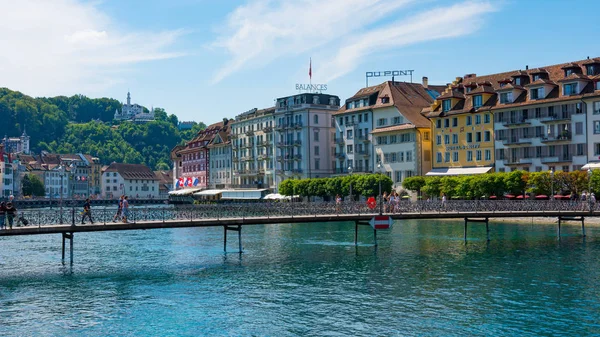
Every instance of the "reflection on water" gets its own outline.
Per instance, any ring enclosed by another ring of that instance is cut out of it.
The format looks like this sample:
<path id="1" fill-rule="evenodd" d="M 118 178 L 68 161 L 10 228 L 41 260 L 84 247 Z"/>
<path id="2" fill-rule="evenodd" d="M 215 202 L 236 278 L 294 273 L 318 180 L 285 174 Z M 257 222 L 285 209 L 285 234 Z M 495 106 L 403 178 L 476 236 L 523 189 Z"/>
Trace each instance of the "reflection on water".
<path id="1" fill-rule="evenodd" d="M 60 236 L 3 237 L 0 242 L 0 336 L 42 335 L 74 336 L 257 335 L 370 335 L 582 335 L 600 334 L 599 229 L 590 227 L 585 243 L 577 226 L 564 226 L 562 240 L 556 241 L 554 226 L 491 224 L 492 242 L 485 241 L 485 225 L 469 225 L 469 243 L 462 241 L 462 222 L 407 221 L 395 224 L 391 231 L 378 233 L 379 248 L 372 247 L 373 232 L 364 228 L 359 229 L 359 247 L 354 246 L 354 224 L 348 223 L 299 225 L 247 226 L 243 231 L 244 254 L 222 252 L 222 228 L 200 228 L 75 234 L 75 262 L 73 266 L 60 264 Z M 229 250 L 237 253 L 237 236 L 228 237 Z"/>

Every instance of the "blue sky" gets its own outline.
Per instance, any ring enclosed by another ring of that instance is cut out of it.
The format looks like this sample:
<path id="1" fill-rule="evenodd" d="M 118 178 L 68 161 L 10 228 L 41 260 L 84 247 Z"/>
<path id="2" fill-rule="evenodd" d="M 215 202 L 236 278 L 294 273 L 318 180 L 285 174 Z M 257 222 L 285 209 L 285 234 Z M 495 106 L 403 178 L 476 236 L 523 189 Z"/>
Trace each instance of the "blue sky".
<path id="1" fill-rule="evenodd" d="M 415 69 L 413 82 L 427 75 L 431 84 L 444 84 L 467 73 L 485 74 L 547 65 L 600 56 L 600 46 L 595 41 L 600 32 L 600 27 L 586 13 L 600 13 L 600 2 L 579 0 L 564 1 L 552 0 L 440 1 L 432 0 L 277 0 L 221 1 L 202 0 L 92 1 L 64 0 L 0 0 L 0 81 L 0 85 L 34 96 L 83 94 L 92 97 L 111 97 L 124 101 L 129 89 L 134 102 L 149 106 L 162 107 L 182 120 L 202 121 L 209 124 L 251 109 L 271 106 L 275 98 L 296 94 L 295 83 L 308 83 L 308 62 L 312 56 L 313 83 L 328 83 L 328 93 L 338 95 L 343 101 L 365 85 L 365 71 Z M 370 84 L 376 84 L 379 80 L 371 79 Z"/>

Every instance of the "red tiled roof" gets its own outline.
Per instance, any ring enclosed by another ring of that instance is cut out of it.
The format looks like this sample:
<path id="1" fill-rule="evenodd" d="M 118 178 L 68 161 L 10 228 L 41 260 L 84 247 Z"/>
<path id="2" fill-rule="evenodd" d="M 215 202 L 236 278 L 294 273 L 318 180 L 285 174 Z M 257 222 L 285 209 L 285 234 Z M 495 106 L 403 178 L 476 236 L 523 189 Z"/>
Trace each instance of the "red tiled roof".
<path id="1" fill-rule="evenodd" d="M 565 80 L 590 79 L 595 81 L 600 79 L 600 75 L 588 76 L 580 74 L 571 74 L 565 79 L 564 68 L 576 65 L 581 68 L 581 73 L 585 73 L 585 65 L 600 63 L 600 58 L 593 59 L 585 60 L 547 66 L 534 69 L 528 71 L 518 70 L 513 70 L 506 72 L 481 76 L 470 76 L 463 81 L 470 83 L 472 82 L 481 83 L 487 81 L 491 83 L 495 91 L 501 91 L 509 89 L 516 89 L 523 90 L 523 87 L 546 84 L 556 86 L 553 90 L 547 94 L 545 99 L 529 100 L 527 94 L 529 93 L 525 90 L 519 97 L 515 98 L 515 102 L 511 104 L 499 104 L 497 97 L 490 100 L 493 102 L 484 102 L 484 106 L 492 107 L 491 110 L 533 104 L 543 104 L 549 102 L 577 99 L 583 97 L 596 96 L 600 96 L 600 92 L 594 90 L 590 84 L 581 89 L 581 95 L 562 96 L 563 87 L 556 84 Z M 525 76 L 531 79 L 530 75 L 542 73 L 547 74 L 548 79 L 539 79 L 534 82 L 521 86 L 510 84 L 504 85 L 501 89 L 500 82 L 509 77 Z M 430 117 L 436 117 L 441 115 L 441 105 L 438 100 L 451 97 L 460 98 L 460 93 L 447 93 L 437 98 L 437 102 L 428 108 L 423 109 L 422 113 Z M 471 99 L 464 99 L 462 107 L 460 104 L 454 110 L 444 113 L 449 115 L 459 113 L 474 112 Z M 454 87 L 461 86 L 462 80 L 453 84 Z"/>
<path id="2" fill-rule="evenodd" d="M 375 134 L 380 133 L 395 131 L 411 129 L 416 129 L 415 125 L 407 123 L 405 124 L 397 125 L 386 127 L 375 129 L 371 132 L 371 134 Z"/>
<path id="3" fill-rule="evenodd" d="M 117 172 L 125 179 L 132 180 L 130 179 L 149 180 L 160 180 L 155 175 L 153 171 L 145 165 L 137 164 L 112 163 L 108 167 L 104 172 Z"/>

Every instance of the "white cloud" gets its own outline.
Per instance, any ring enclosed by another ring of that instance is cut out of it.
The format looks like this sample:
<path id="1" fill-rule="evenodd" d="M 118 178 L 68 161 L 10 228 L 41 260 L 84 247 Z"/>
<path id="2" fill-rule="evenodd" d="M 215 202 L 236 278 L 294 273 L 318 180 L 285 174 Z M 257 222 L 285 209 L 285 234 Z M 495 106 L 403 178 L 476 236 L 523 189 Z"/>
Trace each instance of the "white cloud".
<path id="1" fill-rule="evenodd" d="M 225 25 L 225 31 L 212 46 L 225 49 L 232 59 L 215 74 L 213 81 L 218 82 L 246 66 L 263 66 L 280 57 L 300 54 L 318 47 L 336 44 L 336 40 L 352 32 L 375 22 L 392 12 L 418 0 L 296 0 L 292 1 L 276 0 L 254 0 L 243 6 L 236 8 L 229 16 Z"/>
<path id="2" fill-rule="evenodd" d="M 126 32 L 118 30 L 117 25 L 94 5 L 81 3 L 75 0 L 21 0 L 17 1 L 0 0 L 0 87 L 4 86 L 33 95 L 49 95 L 83 93 L 98 93 L 123 80 L 123 71 L 140 62 L 164 59 L 180 56 L 182 54 L 168 51 L 169 48 L 183 32 L 179 30 L 159 32 Z"/>
<path id="3" fill-rule="evenodd" d="M 232 58 L 214 75 L 213 82 L 218 82 L 245 67 L 263 67 L 278 58 L 303 54 L 309 51 L 332 55 L 332 60 L 318 68 L 319 78 L 333 80 L 355 69 L 368 55 L 415 43 L 465 35 L 478 29 L 481 15 L 493 11 L 494 7 L 489 2 L 471 1 L 412 14 L 409 18 L 394 19 L 392 23 L 380 24 L 383 19 L 389 20 L 391 16 L 398 17 L 401 9 L 413 4 L 424 3 L 414 0 L 297 0 L 293 1 L 277 0 L 255 0 L 234 10 L 229 16 L 226 25 L 226 31 L 213 45 L 226 51 Z"/>

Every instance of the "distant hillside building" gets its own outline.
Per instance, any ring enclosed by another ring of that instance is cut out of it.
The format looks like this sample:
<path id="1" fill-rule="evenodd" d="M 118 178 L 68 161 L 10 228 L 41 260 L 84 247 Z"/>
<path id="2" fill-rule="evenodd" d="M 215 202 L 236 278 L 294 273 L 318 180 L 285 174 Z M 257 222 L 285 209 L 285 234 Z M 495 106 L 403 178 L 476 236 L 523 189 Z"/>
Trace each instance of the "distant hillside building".
<path id="1" fill-rule="evenodd" d="M 193 125 L 196 123 L 193 121 L 183 121 L 178 123 L 178 129 L 181 130 L 189 130 L 193 128 Z"/>
<path id="2" fill-rule="evenodd" d="M 144 107 L 138 104 L 131 104 L 131 100 L 130 91 L 127 94 L 127 104 L 123 104 L 122 108 L 120 113 L 117 108 L 115 112 L 114 119 L 119 121 L 123 120 L 127 120 L 135 122 L 143 123 L 155 120 L 154 119 L 154 108 L 148 113 L 144 113 Z"/>
<path id="3" fill-rule="evenodd" d="M 19 153 L 30 154 L 30 137 L 26 134 L 25 129 L 20 137 L 10 137 L 5 136 L 2 140 L 2 144 L 6 152 L 11 153 Z"/>

